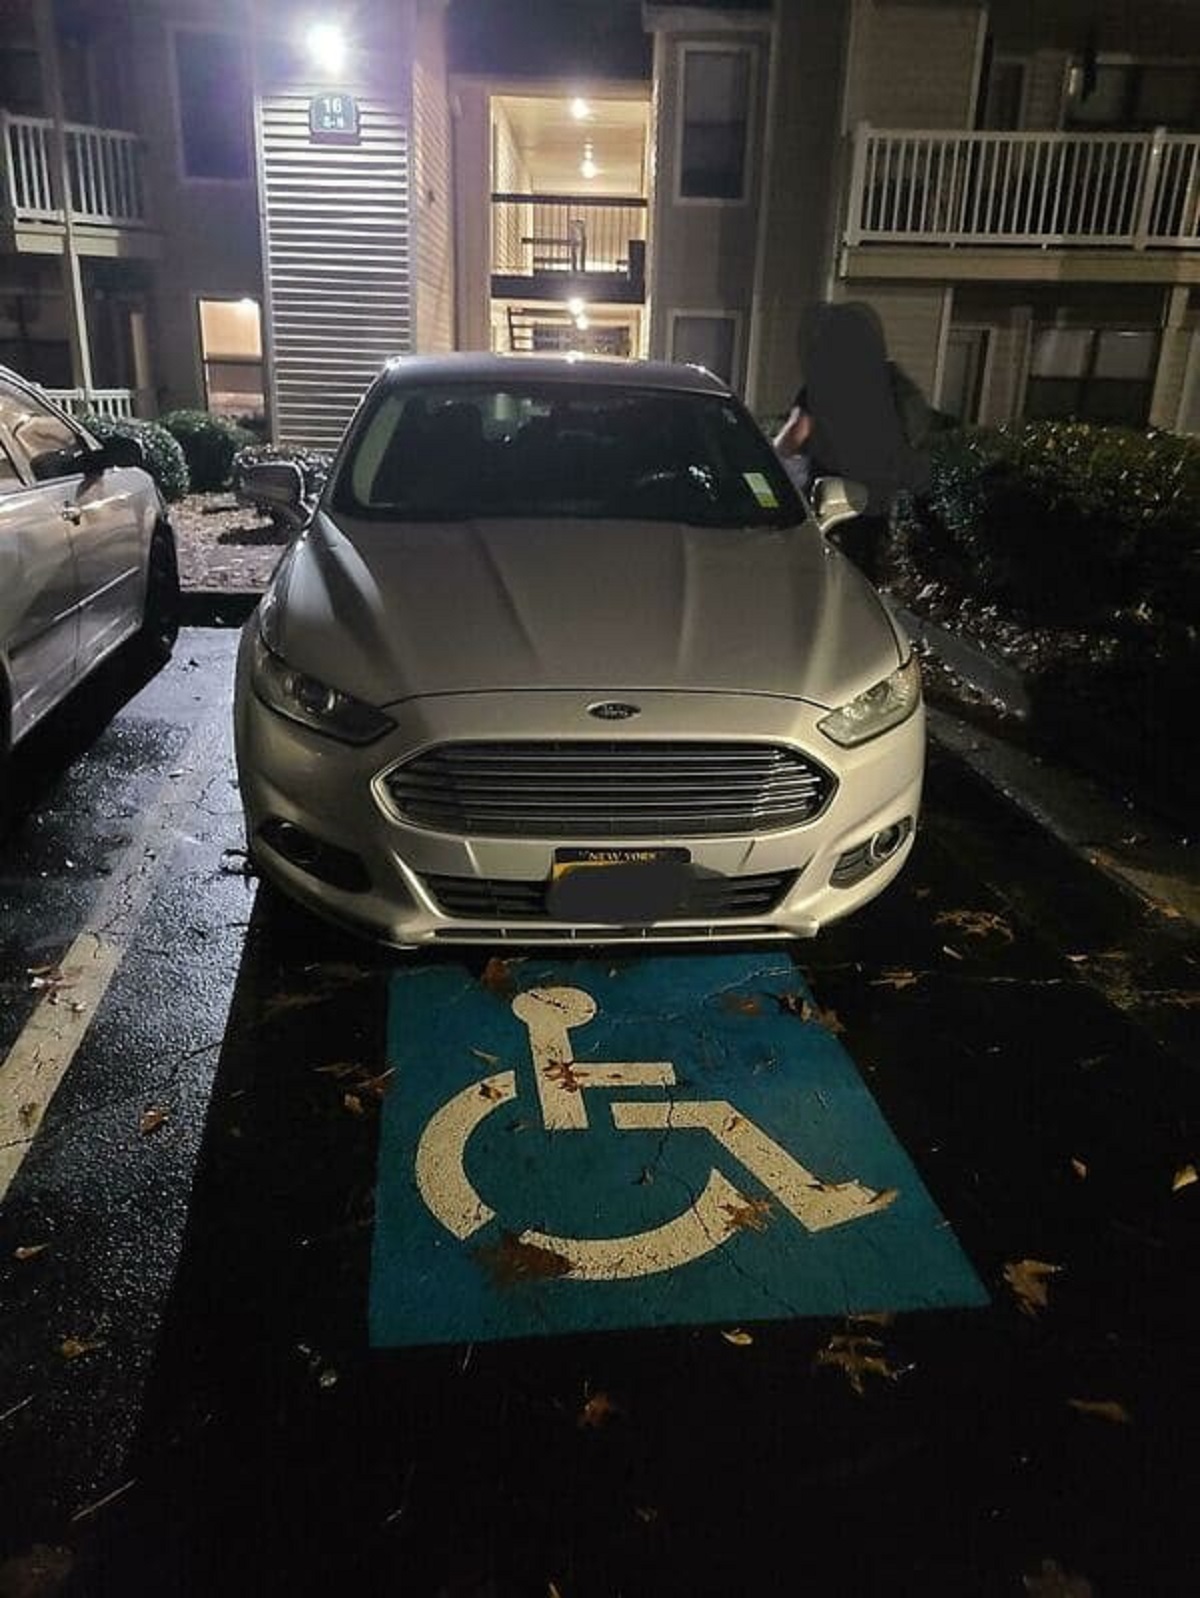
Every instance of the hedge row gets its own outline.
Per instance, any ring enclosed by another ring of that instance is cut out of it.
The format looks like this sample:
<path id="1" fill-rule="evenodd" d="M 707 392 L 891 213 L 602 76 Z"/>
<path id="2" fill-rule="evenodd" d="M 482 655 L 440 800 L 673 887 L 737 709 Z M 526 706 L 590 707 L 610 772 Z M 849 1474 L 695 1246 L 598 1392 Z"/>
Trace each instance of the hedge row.
<path id="1" fill-rule="evenodd" d="M 127 418 L 113 418 L 88 414 L 80 419 L 88 431 L 101 442 L 114 437 L 133 438 L 141 447 L 146 467 L 167 502 L 175 502 L 183 498 L 190 486 L 189 472 L 183 449 L 175 437 L 160 423 Z"/>
<path id="2" fill-rule="evenodd" d="M 1200 444 L 1175 435 L 1085 424 L 1049 422 L 944 434 L 933 442 L 931 486 L 927 494 L 900 506 L 893 552 L 898 576 L 936 582 L 955 594 L 996 605 L 1034 624 L 1087 624 L 1121 609 L 1149 609 L 1171 620 L 1189 621 L 1200 614 Z"/>

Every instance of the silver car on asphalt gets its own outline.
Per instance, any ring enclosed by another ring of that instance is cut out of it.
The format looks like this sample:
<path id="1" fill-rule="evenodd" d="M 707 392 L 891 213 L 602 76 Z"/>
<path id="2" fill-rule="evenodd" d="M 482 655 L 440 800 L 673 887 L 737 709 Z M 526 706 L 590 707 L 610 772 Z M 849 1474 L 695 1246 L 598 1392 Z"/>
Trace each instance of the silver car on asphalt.
<path id="1" fill-rule="evenodd" d="M 287 553 L 241 639 L 236 690 L 236 748 L 249 847 L 264 876 L 316 912 L 395 945 L 723 940 L 808 936 L 871 900 L 899 871 L 912 845 L 922 785 L 925 741 L 919 670 L 908 640 L 869 583 L 822 535 L 854 502 L 854 488 L 828 479 L 804 502 L 739 400 L 710 373 L 684 366 L 557 357 L 457 356 L 398 359 L 375 382 L 350 425 L 314 514 Z M 287 462 L 253 467 L 251 493 L 303 522 L 302 477 Z"/>
<path id="2" fill-rule="evenodd" d="M 178 624 L 179 595 L 174 537 L 156 486 L 140 465 L 141 449 L 130 438 L 116 437 L 102 443 L 10 370 L 0 367 L 0 762 L 84 678 L 125 643 L 135 640 L 148 659 L 161 664 L 170 654 Z"/>

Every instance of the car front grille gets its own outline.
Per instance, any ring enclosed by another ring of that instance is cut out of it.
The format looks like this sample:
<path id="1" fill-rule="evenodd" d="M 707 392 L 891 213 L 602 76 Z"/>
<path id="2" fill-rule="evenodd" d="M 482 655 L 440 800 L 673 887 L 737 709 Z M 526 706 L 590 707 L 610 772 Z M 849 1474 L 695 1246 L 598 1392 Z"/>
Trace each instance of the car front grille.
<path id="1" fill-rule="evenodd" d="M 546 907 L 547 883 L 543 880 L 512 880 L 431 875 L 423 878 L 426 887 L 443 913 L 465 920 L 545 920 L 548 915 Z M 699 877 L 693 885 L 686 918 L 693 921 L 728 918 L 747 920 L 771 913 L 791 889 L 800 874 L 796 870 L 739 877 Z"/>
<path id="2" fill-rule="evenodd" d="M 745 834 L 784 830 L 812 820 L 826 805 L 836 785 L 830 772 L 792 748 L 764 744 L 610 741 L 445 743 L 389 770 L 382 781 L 398 815 L 416 825 L 461 836 L 532 836 L 558 839 L 663 838 Z"/>

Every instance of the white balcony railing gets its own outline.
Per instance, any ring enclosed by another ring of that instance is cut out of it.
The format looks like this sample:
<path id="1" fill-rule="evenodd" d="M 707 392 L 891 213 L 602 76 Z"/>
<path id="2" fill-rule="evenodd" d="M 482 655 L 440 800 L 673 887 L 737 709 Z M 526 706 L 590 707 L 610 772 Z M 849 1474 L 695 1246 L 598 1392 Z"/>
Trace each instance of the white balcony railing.
<path id="1" fill-rule="evenodd" d="M 1200 135 L 1137 134 L 975 133 L 881 130 L 863 124 L 856 130 L 846 243 L 996 244 L 1200 248 Z"/>
<path id="2" fill-rule="evenodd" d="M 124 227 L 144 226 L 147 220 L 141 170 L 140 143 L 136 135 L 124 131 L 76 124 L 65 124 L 72 219 L 80 223 L 101 226 Z M 4 168 L 3 208 L 18 222 L 63 222 L 63 210 L 56 200 L 53 170 L 52 124 L 49 119 L 14 115 L 0 112 L 0 159 Z"/>
<path id="3" fill-rule="evenodd" d="M 113 419 L 132 418 L 135 413 L 135 394 L 129 389 L 52 389 L 43 387 L 42 391 L 48 399 L 73 416 L 92 415 Z"/>

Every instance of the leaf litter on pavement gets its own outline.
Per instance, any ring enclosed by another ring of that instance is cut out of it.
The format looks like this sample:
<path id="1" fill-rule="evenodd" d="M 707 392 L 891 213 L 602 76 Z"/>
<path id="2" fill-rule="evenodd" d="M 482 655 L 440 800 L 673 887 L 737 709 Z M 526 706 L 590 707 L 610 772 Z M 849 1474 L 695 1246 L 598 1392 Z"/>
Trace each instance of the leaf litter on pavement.
<path id="1" fill-rule="evenodd" d="M 1003 1269 L 1003 1278 L 1013 1293 L 1022 1312 L 1028 1316 L 1034 1317 L 1049 1305 L 1049 1279 L 1063 1270 L 1059 1265 L 1033 1259 L 1025 1259 L 1007 1263 Z"/>

